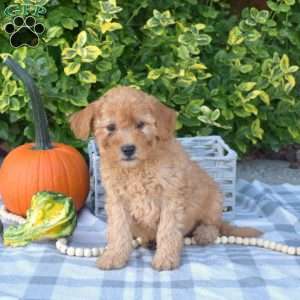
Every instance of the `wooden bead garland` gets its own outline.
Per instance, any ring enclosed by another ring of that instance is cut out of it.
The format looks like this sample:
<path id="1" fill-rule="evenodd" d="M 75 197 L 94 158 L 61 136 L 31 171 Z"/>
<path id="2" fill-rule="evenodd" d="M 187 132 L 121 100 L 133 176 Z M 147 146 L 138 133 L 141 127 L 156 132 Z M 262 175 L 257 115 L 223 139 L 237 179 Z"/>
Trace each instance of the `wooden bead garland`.
<path id="1" fill-rule="evenodd" d="M 6 210 L 4 206 L 0 207 L 0 218 L 6 221 L 7 222 L 12 223 L 16 223 L 21 224 L 25 223 L 25 219 L 23 217 L 10 213 Z"/>
<path id="2" fill-rule="evenodd" d="M 290 255 L 295 255 L 300 256 L 300 247 L 293 247 L 272 241 L 259 238 L 253 238 L 229 236 L 220 236 L 215 240 L 214 244 L 235 244 L 240 245 L 261 247 L 270 250 L 279 252 Z M 67 238 L 61 238 L 56 241 L 56 248 L 60 253 L 65 254 L 69 256 L 84 257 L 96 257 L 100 255 L 105 251 L 106 247 L 95 248 L 88 248 L 72 247 L 67 245 Z M 0 218 L 4 220 L 9 222 L 20 223 L 20 224 L 25 222 L 25 219 L 19 216 L 9 213 L 4 207 L 0 207 Z M 184 245 L 195 245 L 197 244 L 194 238 L 184 237 Z M 133 248 L 138 248 L 142 243 L 142 238 L 137 238 L 132 241 Z"/>

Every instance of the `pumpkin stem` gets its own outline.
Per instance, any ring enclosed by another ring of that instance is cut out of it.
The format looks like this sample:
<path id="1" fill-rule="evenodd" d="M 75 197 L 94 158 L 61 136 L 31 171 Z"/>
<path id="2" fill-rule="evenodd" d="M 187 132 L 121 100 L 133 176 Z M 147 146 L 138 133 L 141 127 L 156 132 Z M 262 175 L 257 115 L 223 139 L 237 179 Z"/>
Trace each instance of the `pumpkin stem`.
<path id="1" fill-rule="evenodd" d="M 15 75 L 21 79 L 27 89 L 30 96 L 32 106 L 34 126 L 35 130 L 35 149 L 44 150 L 52 148 L 48 127 L 48 123 L 46 114 L 41 97 L 38 89 L 34 82 L 33 78 L 17 63 L 9 57 L 4 58 L 4 62 L 12 71 Z"/>

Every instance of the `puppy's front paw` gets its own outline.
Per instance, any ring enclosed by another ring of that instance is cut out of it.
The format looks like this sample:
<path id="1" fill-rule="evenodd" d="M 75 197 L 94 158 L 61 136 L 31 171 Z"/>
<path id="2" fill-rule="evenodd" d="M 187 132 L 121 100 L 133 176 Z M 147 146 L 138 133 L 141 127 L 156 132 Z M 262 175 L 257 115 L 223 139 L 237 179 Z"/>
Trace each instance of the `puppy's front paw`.
<path id="1" fill-rule="evenodd" d="M 155 254 L 155 255 L 152 262 L 152 267 L 157 270 L 159 271 L 168 270 L 172 270 L 178 267 L 180 263 L 180 257 L 169 256 L 165 255 Z"/>
<path id="2" fill-rule="evenodd" d="M 117 254 L 109 252 L 104 252 L 102 256 L 101 257 L 97 259 L 96 263 L 97 267 L 103 270 L 119 269 L 125 266 L 128 260 L 128 257 L 124 257 L 124 254 L 123 256 L 119 253 Z"/>

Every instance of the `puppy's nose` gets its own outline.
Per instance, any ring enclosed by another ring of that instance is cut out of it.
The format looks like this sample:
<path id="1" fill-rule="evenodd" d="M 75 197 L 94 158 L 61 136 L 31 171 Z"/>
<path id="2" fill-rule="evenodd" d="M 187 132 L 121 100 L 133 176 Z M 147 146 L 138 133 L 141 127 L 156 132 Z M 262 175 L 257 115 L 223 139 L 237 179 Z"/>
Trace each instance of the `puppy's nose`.
<path id="1" fill-rule="evenodd" d="M 132 144 L 125 144 L 127 145 L 123 145 L 121 148 L 121 149 L 125 156 L 130 157 L 134 154 L 136 150 L 136 146 Z"/>

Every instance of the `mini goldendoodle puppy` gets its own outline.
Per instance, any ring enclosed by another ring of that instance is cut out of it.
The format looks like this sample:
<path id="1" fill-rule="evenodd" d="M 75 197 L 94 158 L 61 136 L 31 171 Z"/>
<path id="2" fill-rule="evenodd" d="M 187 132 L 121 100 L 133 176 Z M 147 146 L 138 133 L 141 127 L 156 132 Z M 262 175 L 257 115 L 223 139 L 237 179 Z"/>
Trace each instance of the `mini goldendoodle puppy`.
<path id="1" fill-rule="evenodd" d="M 156 242 L 157 248 L 152 264 L 156 270 L 170 270 L 179 266 L 184 236 L 188 235 L 193 236 L 199 245 L 206 245 L 213 242 L 220 234 L 246 237 L 254 237 L 260 235 L 259 231 L 249 228 L 238 228 L 222 221 L 222 196 L 216 183 L 196 163 L 192 162 L 174 136 L 176 113 L 162 104 L 152 96 L 131 87 L 117 87 L 110 90 L 102 97 L 71 117 L 71 127 L 76 136 L 81 139 L 87 139 L 92 130 L 100 150 L 102 180 L 107 193 L 106 208 L 108 216 L 108 242 L 107 249 L 97 262 L 97 266 L 102 269 L 111 269 L 123 267 L 129 259 L 132 248 L 132 238 L 141 237 L 145 246 L 149 242 Z"/>

